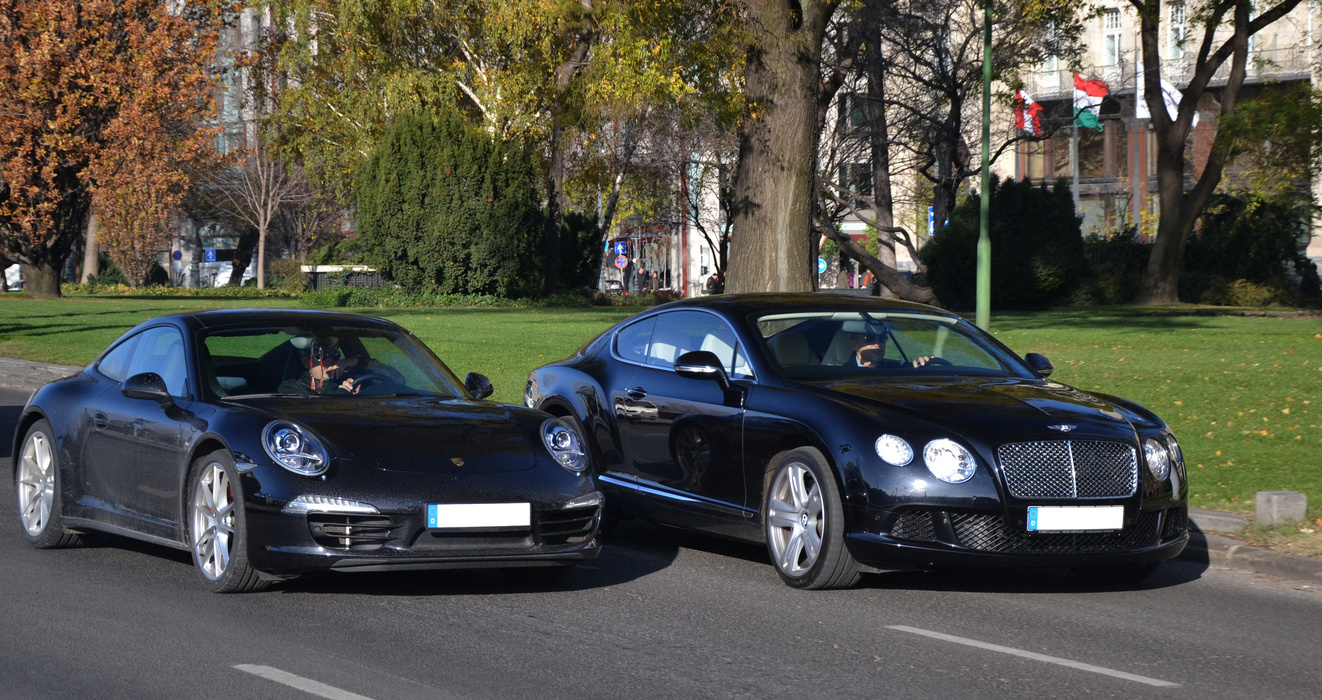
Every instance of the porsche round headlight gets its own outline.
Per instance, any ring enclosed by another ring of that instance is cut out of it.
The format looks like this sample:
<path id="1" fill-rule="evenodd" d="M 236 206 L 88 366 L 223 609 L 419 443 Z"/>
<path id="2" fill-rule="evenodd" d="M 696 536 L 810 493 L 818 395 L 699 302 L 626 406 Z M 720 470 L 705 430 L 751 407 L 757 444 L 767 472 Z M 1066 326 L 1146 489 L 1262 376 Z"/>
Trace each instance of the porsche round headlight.
<path id="1" fill-rule="evenodd" d="M 329 461 L 325 450 L 318 441 L 295 424 L 284 421 L 276 421 L 267 425 L 263 432 L 262 444 L 268 455 L 279 465 L 291 471 L 302 475 L 315 476 L 325 472 Z"/>
<path id="2" fill-rule="evenodd" d="M 875 441 L 875 449 L 879 457 L 888 463 L 897 466 L 905 466 L 913 460 L 913 451 L 910 445 L 904 439 L 894 435 L 884 434 Z"/>
<path id="3" fill-rule="evenodd" d="M 1144 455 L 1149 470 L 1156 479 L 1163 481 L 1169 477 L 1170 471 L 1170 456 L 1166 447 L 1159 441 L 1153 438 L 1149 438 L 1144 441 Z"/>
<path id="4" fill-rule="evenodd" d="M 543 440 L 553 457 L 565 468 L 576 473 L 582 473 L 589 467 L 582 439 L 575 430 L 565 422 L 558 419 L 553 419 L 545 422 L 542 428 Z"/>
<path id="5" fill-rule="evenodd" d="M 930 472 L 940 480 L 953 484 L 962 483 L 970 479 L 976 471 L 976 462 L 972 454 L 961 445 L 951 440 L 942 438 L 929 442 L 924 449 L 924 461 Z"/>

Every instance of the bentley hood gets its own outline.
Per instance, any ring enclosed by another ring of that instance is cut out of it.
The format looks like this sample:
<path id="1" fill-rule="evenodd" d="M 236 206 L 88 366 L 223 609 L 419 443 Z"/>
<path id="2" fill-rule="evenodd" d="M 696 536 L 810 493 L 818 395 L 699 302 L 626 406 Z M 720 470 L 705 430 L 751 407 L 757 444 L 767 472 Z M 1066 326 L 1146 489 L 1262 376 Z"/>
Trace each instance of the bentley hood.
<path id="1" fill-rule="evenodd" d="M 924 419 L 954 432 L 979 438 L 993 444 L 1015 438 L 1030 439 L 1049 439 L 1065 433 L 1132 440 L 1136 427 L 1118 407 L 1093 395 L 1056 382 L 1005 377 L 969 377 L 933 376 L 919 381 L 860 381 L 856 379 L 817 383 L 823 389 L 848 395 L 845 399 L 877 407 L 887 407 Z"/>
<path id="2" fill-rule="evenodd" d="M 308 429 L 327 445 L 334 459 L 385 471 L 465 474 L 514 472 L 531 468 L 535 462 L 535 445 L 510 408 L 497 403 L 432 397 L 343 399 L 339 398 L 271 398 L 244 400 L 245 404 L 269 414 L 274 418 L 288 420 Z"/>

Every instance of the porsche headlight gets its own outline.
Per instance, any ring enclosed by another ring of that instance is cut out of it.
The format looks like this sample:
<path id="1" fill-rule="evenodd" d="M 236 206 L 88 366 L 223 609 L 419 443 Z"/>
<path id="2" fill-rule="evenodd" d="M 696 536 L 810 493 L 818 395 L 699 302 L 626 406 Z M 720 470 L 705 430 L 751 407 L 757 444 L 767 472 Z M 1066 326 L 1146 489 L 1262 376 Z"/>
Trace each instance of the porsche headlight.
<path id="1" fill-rule="evenodd" d="M 295 424 L 284 421 L 275 421 L 265 426 L 262 443 L 267 454 L 277 463 L 288 470 L 302 475 L 315 476 L 326 472 L 329 460 L 325 450 L 318 441 Z"/>
<path id="2" fill-rule="evenodd" d="M 876 440 L 874 447 L 878 456 L 888 463 L 897 466 L 905 466 L 913 460 L 913 450 L 906 440 L 894 435 L 884 434 Z"/>
<path id="3" fill-rule="evenodd" d="M 929 442 L 924 449 L 924 461 L 930 472 L 940 480 L 953 484 L 962 483 L 970 479 L 976 471 L 976 462 L 972 454 L 961 445 L 951 440 L 942 438 Z"/>
<path id="4" fill-rule="evenodd" d="M 1146 463 L 1151 474 L 1160 481 L 1165 481 L 1170 475 L 1170 455 L 1165 445 L 1153 438 L 1147 438 L 1143 445 Z"/>
<path id="5" fill-rule="evenodd" d="M 574 428 L 559 419 L 553 419 L 545 422 L 542 427 L 543 440 L 553 457 L 565 468 L 576 473 L 582 473 L 589 467 L 583 441 Z"/>

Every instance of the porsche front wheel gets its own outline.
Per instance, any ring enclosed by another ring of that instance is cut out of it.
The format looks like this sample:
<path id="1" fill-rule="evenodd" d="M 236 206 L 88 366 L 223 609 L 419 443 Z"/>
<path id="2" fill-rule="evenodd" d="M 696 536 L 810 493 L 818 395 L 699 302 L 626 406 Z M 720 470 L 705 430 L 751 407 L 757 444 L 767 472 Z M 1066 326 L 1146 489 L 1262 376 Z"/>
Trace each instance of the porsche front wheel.
<path id="1" fill-rule="evenodd" d="M 778 573 L 786 584 L 801 589 L 848 588 L 860 579 L 859 565 L 845 546 L 843 510 L 838 488 L 825 458 L 814 448 L 798 448 L 778 456 L 768 473 L 767 486 L 764 497 L 763 520 L 769 554 Z"/>
<path id="2" fill-rule="evenodd" d="M 207 455 L 195 462 L 190 474 L 189 523 L 190 548 L 195 568 L 206 587 L 216 593 L 245 592 L 258 590 L 268 585 L 248 563 L 245 520 L 243 516 L 243 503 L 236 470 L 228 452 L 222 450 Z"/>
<path id="3" fill-rule="evenodd" d="M 54 548 L 70 546 L 79 542 L 78 534 L 65 530 L 62 523 L 58 454 L 50 423 L 43 419 L 33 424 L 25 436 L 19 451 L 15 472 L 18 512 L 25 536 L 29 543 L 38 548 Z"/>

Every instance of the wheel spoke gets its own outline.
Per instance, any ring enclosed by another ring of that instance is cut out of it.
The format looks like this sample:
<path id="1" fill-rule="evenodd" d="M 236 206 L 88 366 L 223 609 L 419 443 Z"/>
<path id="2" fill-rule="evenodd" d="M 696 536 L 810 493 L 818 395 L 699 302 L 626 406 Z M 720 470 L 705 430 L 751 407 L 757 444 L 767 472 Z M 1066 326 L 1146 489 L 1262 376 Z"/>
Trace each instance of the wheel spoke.
<path id="1" fill-rule="evenodd" d="M 821 548 L 822 541 L 817 531 L 813 528 L 803 530 L 801 539 L 806 556 L 805 567 L 810 567 L 815 563 Z"/>
<path id="2" fill-rule="evenodd" d="M 801 465 L 795 464 L 787 468 L 787 475 L 790 493 L 793 499 L 794 507 L 796 511 L 803 509 L 806 501 L 805 476 L 805 471 Z"/>
<path id="3" fill-rule="evenodd" d="M 802 547 L 802 530 L 795 530 L 789 537 L 781 554 L 780 561 L 782 570 L 789 573 L 793 573 L 799 571 L 798 561 Z"/>
<path id="4" fill-rule="evenodd" d="M 774 527 L 782 529 L 789 529 L 799 525 L 799 521 L 797 517 L 787 509 L 783 509 L 778 506 L 768 515 L 768 525 Z"/>

